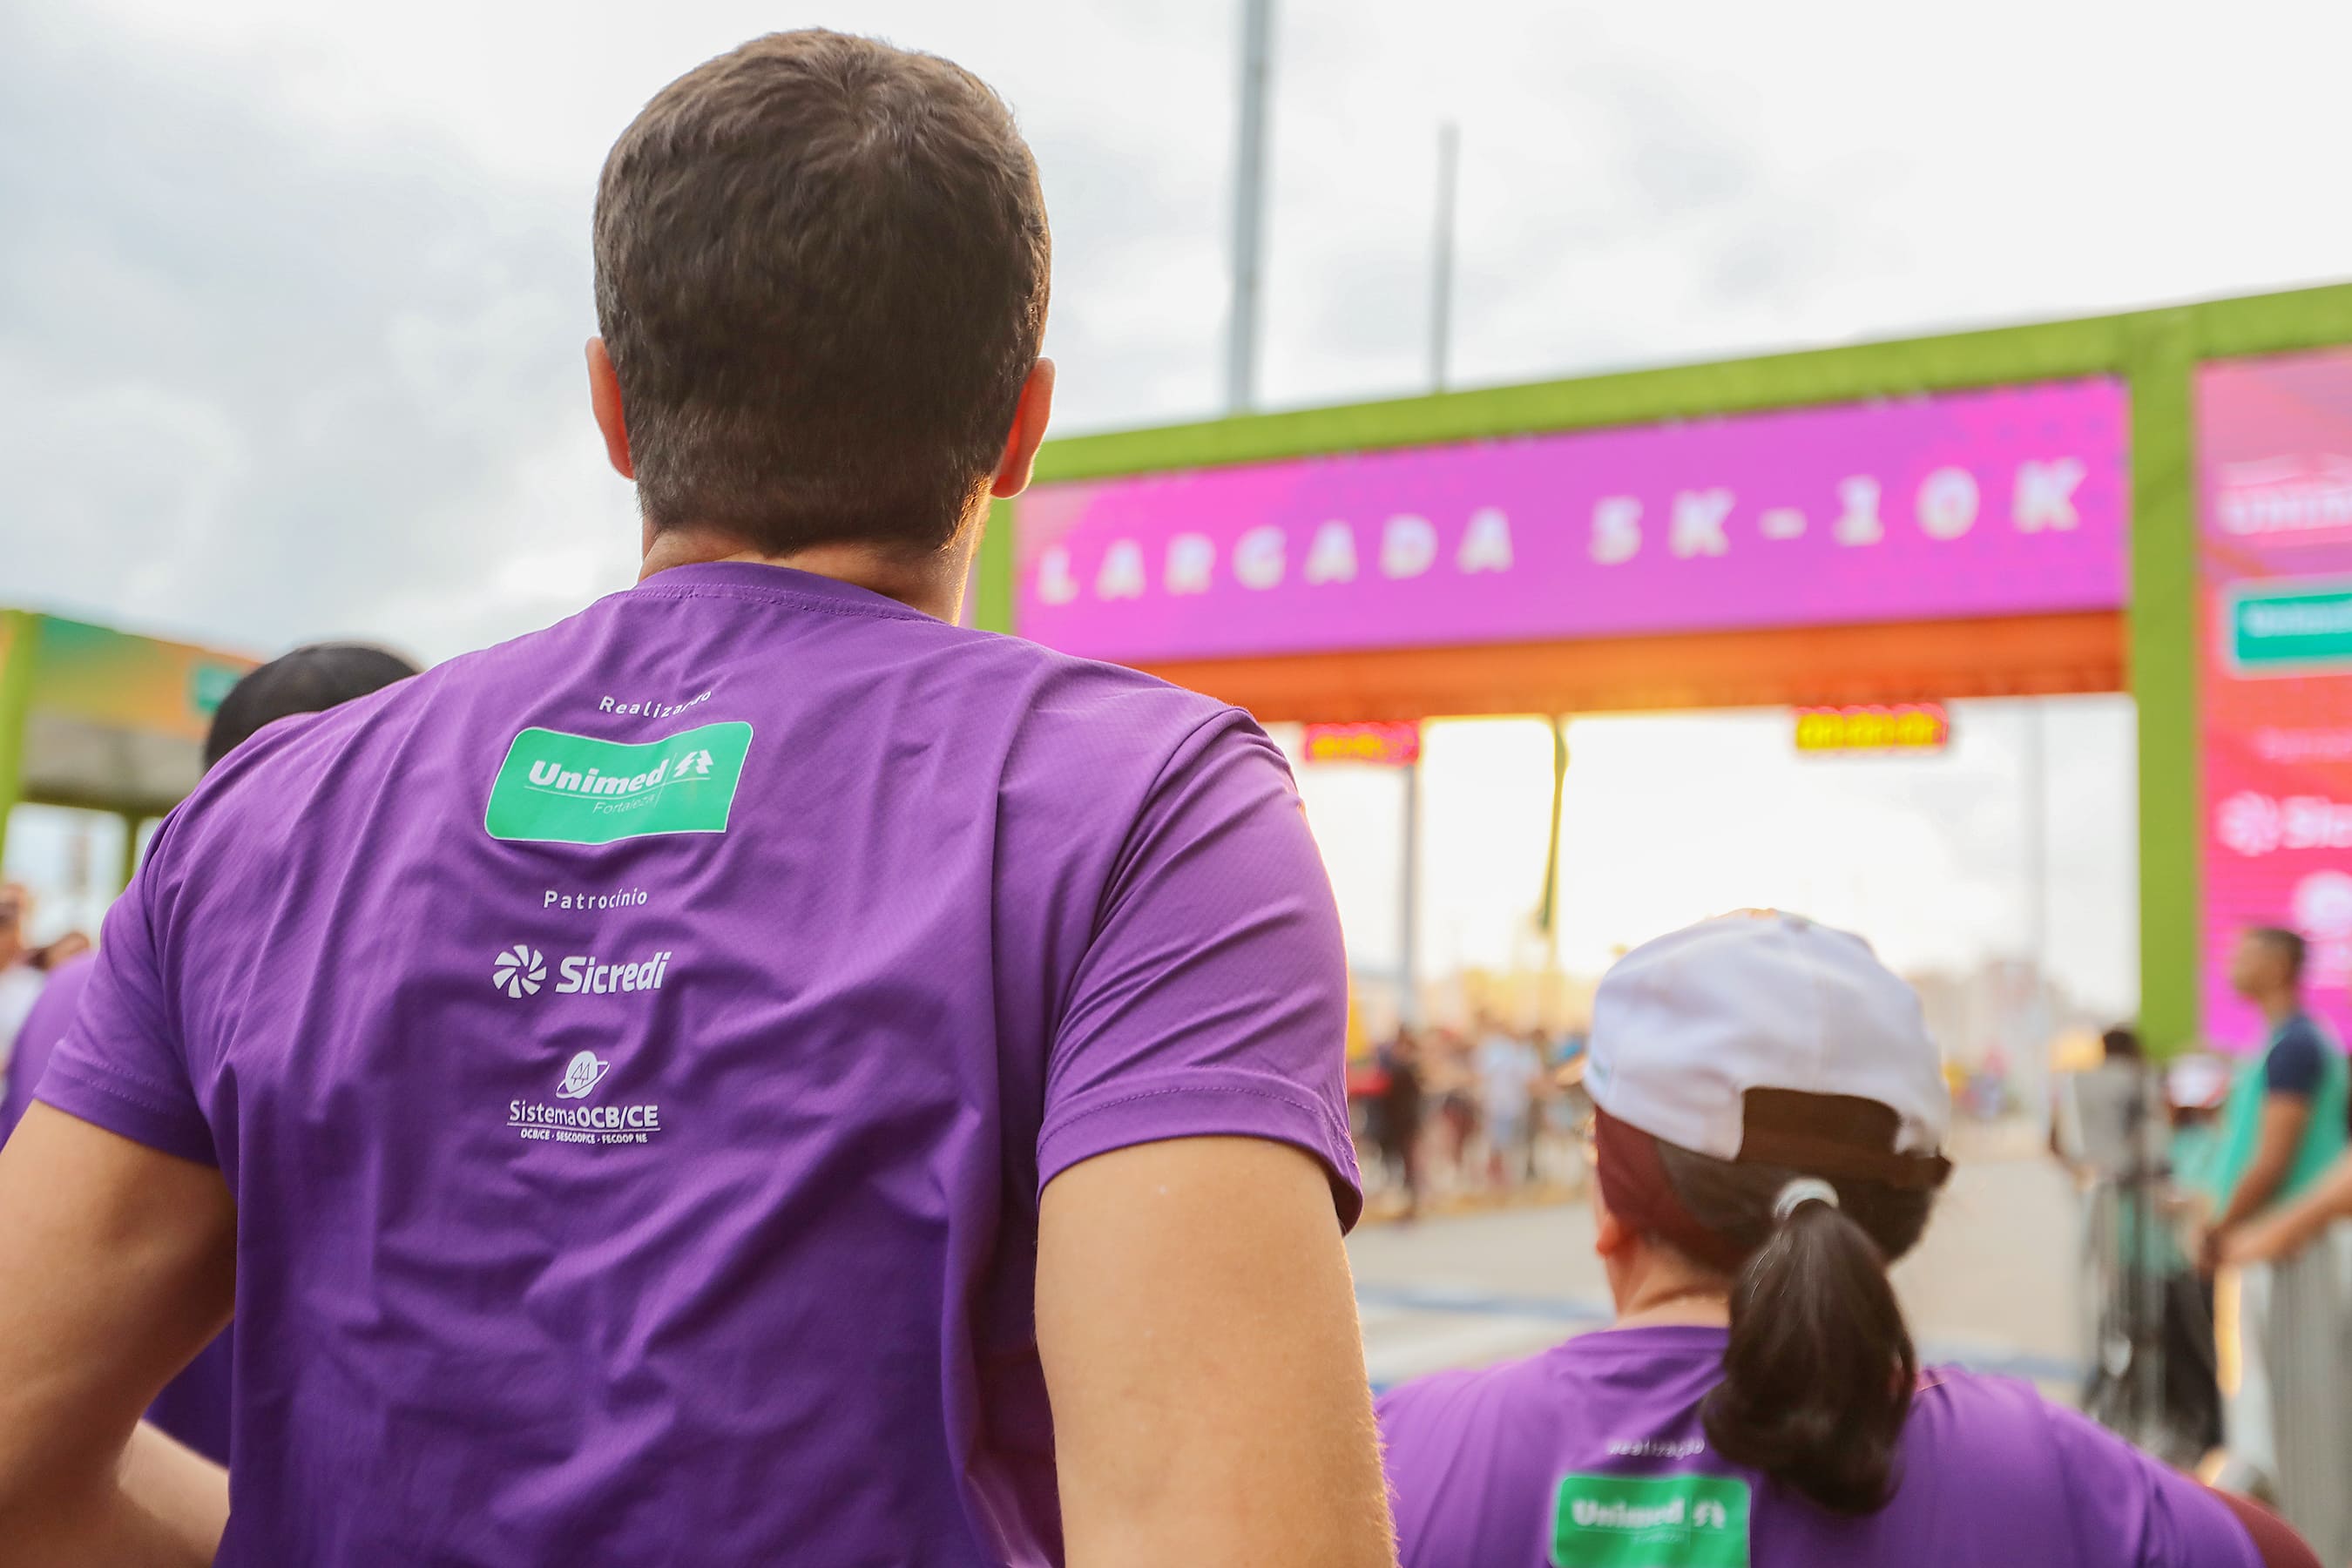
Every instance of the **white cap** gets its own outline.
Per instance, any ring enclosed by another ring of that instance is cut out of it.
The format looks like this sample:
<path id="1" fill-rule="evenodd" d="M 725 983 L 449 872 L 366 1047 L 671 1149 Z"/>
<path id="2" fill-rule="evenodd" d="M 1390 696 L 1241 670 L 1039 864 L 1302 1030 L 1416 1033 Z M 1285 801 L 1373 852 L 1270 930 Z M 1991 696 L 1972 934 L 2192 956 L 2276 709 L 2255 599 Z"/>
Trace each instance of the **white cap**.
<path id="1" fill-rule="evenodd" d="M 1895 1153 L 1939 1154 L 1950 1122 L 1949 1091 L 1916 995 L 1860 938 L 1790 914 L 1760 910 L 1719 917 L 1652 941 L 1626 955 L 1603 977 L 1594 1002 L 1586 1086 L 1595 1103 L 1614 1119 L 1688 1151 L 1727 1162 L 1739 1159 L 1745 1136 L 1745 1095 L 1757 1089 L 1867 1100 L 1895 1112 Z"/>

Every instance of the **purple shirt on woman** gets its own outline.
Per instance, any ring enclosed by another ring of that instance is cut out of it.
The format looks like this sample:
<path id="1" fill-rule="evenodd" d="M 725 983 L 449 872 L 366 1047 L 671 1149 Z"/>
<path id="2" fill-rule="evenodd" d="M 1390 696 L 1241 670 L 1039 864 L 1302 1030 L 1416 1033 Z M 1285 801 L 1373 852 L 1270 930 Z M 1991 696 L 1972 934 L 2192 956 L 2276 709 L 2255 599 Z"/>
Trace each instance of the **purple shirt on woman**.
<path id="1" fill-rule="evenodd" d="M 1904 1436 L 1899 1489 L 1885 1510 L 1854 1519 L 1834 1515 L 1709 1449 L 1699 1405 L 1721 1378 L 1725 1330 L 1662 1325 L 1587 1334 L 1529 1359 L 1479 1371 L 1442 1373 L 1391 1391 L 1379 1405 L 1405 1568 L 2261 1568 L 2250 1536 L 2218 1498 L 2021 1384 L 1937 1368 L 1925 1374 Z"/>
<path id="2" fill-rule="evenodd" d="M 40 1092 L 53 1105 L 172 1153 L 217 1163 L 238 1203 L 235 1476 L 223 1564 L 1050 1563 L 1061 1558 L 1052 1435 L 1032 1306 L 1041 1187 L 1081 1160 L 1153 1139 L 1233 1134 L 1292 1142 L 1327 1166 L 1340 1224 L 1359 1207 L 1341 1079 L 1346 982 L 1332 898 L 1280 753 L 1242 713 L 1140 676 L 943 624 L 863 589 L 782 569 L 725 563 L 667 570 L 559 625 L 247 742 L 171 817 L 113 914 L 85 1004 Z"/>

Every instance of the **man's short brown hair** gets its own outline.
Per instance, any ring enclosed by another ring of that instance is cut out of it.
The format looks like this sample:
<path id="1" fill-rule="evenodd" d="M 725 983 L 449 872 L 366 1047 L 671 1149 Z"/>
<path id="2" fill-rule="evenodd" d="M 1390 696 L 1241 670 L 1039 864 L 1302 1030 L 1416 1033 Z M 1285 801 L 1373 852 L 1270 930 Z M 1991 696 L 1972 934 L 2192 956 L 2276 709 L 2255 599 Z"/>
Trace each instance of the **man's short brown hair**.
<path id="1" fill-rule="evenodd" d="M 642 510 L 656 529 L 691 524 L 722 530 L 771 554 L 848 540 L 925 552 L 948 545 L 996 465 L 1043 333 L 1048 288 L 1049 235 L 1034 161 L 1001 98 L 951 61 L 814 28 L 762 37 L 692 70 L 656 95 L 615 144 L 602 173 L 593 226 L 599 326 L 617 372 Z"/>

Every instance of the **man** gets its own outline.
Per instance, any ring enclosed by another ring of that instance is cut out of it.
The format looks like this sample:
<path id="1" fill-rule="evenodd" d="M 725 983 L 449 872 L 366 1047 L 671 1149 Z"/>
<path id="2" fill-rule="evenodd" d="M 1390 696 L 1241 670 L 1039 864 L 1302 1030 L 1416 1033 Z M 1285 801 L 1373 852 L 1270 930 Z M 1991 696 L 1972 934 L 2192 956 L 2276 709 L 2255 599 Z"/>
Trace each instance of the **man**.
<path id="1" fill-rule="evenodd" d="M 1381 1055 L 1386 1077 L 1378 1105 L 1381 1150 L 1389 1176 L 1401 1186 L 1405 1199 L 1401 1216 L 1408 1221 L 1418 1217 L 1422 1196 L 1421 1142 L 1423 1134 L 1424 1088 L 1422 1051 L 1419 1037 L 1412 1027 L 1401 1025 L 1395 1038 Z"/>
<path id="2" fill-rule="evenodd" d="M 116 1457 L 145 1398 L 236 1307 L 236 1469 L 223 1564 L 1391 1563 L 1391 1550 L 1340 1231 L 1360 1204 L 1343 1104 L 1345 977 L 1334 906 L 1279 752 L 1244 715 L 1140 677 L 952 625 L 989 498 L 1020 490 L 1048 417 L 1045 219 L 1031 158 L 997 97 L 949 62 L 822 31 L 761 38 L 666 88 L 614 147 L 598 193 L 591 397 L 614 467 L 639 485 L 642 581 L 564 622 L 242 747 L 168 823 L 113 915 L 79 1017 L 0 1168 L 0 1516 L 10 1563 L 202 1563 L 220 1523 L 197 1477 L 159 1495 Z"/>
<path id="3" fill-rule="evenodd" d="M 2328 1562 L 2352 1557 L 2352 1509 L 2341 1483 L 2343 1466 L 2352 1455 L 2352 1413 L 2344 1401 L 2343 1308 L 2328 1256 L 2309 1256 L 2273 1266 L 2241 1268 L 2236 1279 L 2234 1311 L 2222 1310 L 2221 1339 L 2234 1346 L 2238 1373 L 2225 1401 L 2223 1423 L 2231 1464 L 2224 1475 L 2240 1486 L 2264 1488 Z M 2214 1214 L 2200 1256 L 2209 1273 L 2269 1212 L 2294 1205 L 2316 1185 L 2347 1145 L 2347 1070 L 2341 1048 L 2305 1008 L 2301 993 L 2305 943 L 2294 931 L 2259 926 L 2246 931 L 2233 958 L 2231 980 L 2239 994 L 2260 1008 L 2269 1032 L 2263 1051 L 2237 1070 L 2222 1109 L 2215 1152 L 2206 1168 L 2204 1194 Z"/>
<path id="4" fill-rule="evenodd" d="M 389 651 L 355 644 L 321 644 L 299 647 L 249 672 L 235 685 L 212 719 L 204 752 L 206 771 L 260 729 L 278 720 L 332 708 L 416 673 L 415 667 Z M 147 1411 L 146 1419 L 173 1439 L 218 1464 L 228 1459 L 232 1376 L 229 1337 L 226 1332 L 213 1341 L 165 1387 Z M 25 1116 L 50 1057 L 69 1030 L 94 966 L 69 950 L 49 967 L 52 976 L 25 1022 L 0 1094 L 0 1142 Z M 43 952 L 56 954 L 68 944 L 62 938 Z"/>
<path id="5" fill-rule="evenodd" d="M 2275 927 L 2254 927 L 2244 932 L 2231 963 L 2231 980 L 2240 995 L 2260 1008 L 2269 1032 L 2263 1050 L 2237 1072 L 2222 1116 L 2221 1146 L 2206 1180 L 2214 1212 L 2205 1238 L 2204 1259 L 2209 1270 L 2236 1230 L 2267 1207 L 2299 1195 L 2345 1147 L 2347 1137 L 2347 1069 L 2343 1052 L 2305 1009 L 2301 991 L 2306 944 L 2298 933 Z"/>
<path id="6" fill-rule="evenodd" d="M 2166 1214 L 2170 1128 L 2162 1079 L 2149 1065 L 2137 1030 L 2118 1025 L 2103 1032 L 2101 1063 L 2059 1079 L 2052 1146 L 2081 1184 L 2088 1234 L 2099 1250 L 2102 1282 L 2097 1300 L 2088 1302 L 2099 1343 L 2136 1347 L 2128 1363 L 2095 1357 L 2080 1407 L 2112 1426 L 2131 1431 L 2146 1447 L 2187 1467 L 2222 1442 L 2221 1393 L 2218 1387 L 2210 1278 L 2200 1277 Z M 2141 1406 L 2147 1364 L 2136 1349 L 2149 1342 L 2149 1325 L 2160 1325 L 2161 1426 Z"/>

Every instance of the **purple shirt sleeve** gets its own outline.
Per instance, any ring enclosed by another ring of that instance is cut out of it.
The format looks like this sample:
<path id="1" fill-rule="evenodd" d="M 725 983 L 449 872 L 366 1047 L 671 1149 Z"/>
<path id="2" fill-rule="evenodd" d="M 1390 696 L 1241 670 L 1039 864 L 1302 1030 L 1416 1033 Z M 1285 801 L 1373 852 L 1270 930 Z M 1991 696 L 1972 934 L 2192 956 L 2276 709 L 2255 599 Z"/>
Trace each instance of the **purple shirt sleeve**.
<path id="1" fill-rule="evenodd" d="M 145 867 L 109 912 L 79 1011 L 50 1059 L 35 1097 L 61 1110 L 171 1155 L 206 1164 L 218 1163 L 211 1131 L 197 1102 L 154 934 L 152 905 L 160 877 L 163 837 L 160 833 Z"/>
<path id="2" fill-rule="evenodd" d="M 2066 1495 L 2074 1502 L 2077 1540 L 2087 1544 L 2084 1561 L 2127 1563 L 2136 1568 L 2262 1568 L 2262 1559 L 2249 1533 L 2218 1496 L 2190 1479 L 2173 1471 L 2074 1412 L 2045 1405 L 2051 1434 L 2066 1478 Z"/>
<path id="3" fill-rule="evenodd" d="M 1344 1064 L 1348 988 L 1339 928 L 1328 881 L 1284 761 L 1269 739 L 1230 713 L 1198 728 L 1174 753 L 1146 799 L 1102 896 L 1091 941 L 1077 965 L 1050 1055 L 1038 1151 L 1040 1189 L 1070 1165 L 1124 1146 L 1181 1137 L 1234 1135 L 1286 1142 L 1314 1154 L 1327 1168 L 1343 1226 L 1354 1224 L 1362 1202 L 1346 1114 Z"/>

